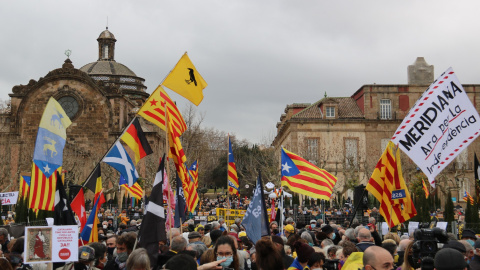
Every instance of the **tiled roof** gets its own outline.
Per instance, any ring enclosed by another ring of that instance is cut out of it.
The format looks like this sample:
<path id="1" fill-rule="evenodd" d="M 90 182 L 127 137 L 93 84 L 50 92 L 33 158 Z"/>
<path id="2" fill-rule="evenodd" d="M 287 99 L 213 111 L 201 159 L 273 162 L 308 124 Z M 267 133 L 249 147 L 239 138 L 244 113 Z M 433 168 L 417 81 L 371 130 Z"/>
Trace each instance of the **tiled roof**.
<path id="1" fill-rule="evenodd" d="M 102 61 L 98 61 L 91 63 L 90 63 L 80 68 L 80 70 L 85 72 L 90 75 L 117 75 L 132 76 L 136 77 L 136 74 L 123 64 L 113 61 L 106 61 L 100 60 Z"/>
<path id="2" fill-rule="evenodd" d="M 364 116 L 354 99 L 350 97 L 328 97 L 314 103 L 310 106 L 301 111 L 292 117 L 292 119 L 299 119 L 303 118 L 316 119 L 322 119 L 322 114 L 319 108 L 320 104 L 327 102 L 328 103 L 332 102 L 337 104 L 338 108 L 338 118 L 342 119 L 355 118 L 363 118 Z"/>

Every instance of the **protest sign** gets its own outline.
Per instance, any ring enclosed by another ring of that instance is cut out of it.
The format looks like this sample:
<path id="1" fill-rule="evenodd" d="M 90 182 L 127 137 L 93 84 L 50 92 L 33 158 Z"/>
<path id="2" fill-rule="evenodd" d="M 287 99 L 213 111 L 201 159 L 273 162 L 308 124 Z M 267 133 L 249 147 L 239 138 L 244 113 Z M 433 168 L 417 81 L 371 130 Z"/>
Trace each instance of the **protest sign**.
<path id="1" fill-rule="evenodd" d="M 17 191 L 13 192 L 0 193 L 1 204 L 4 205 L 14 205 L 17 203 L 18 195 L 19 192 Z"/>
<path id="2" fill-rule="evenodd" d="M 24 259 L 25 263 L 33 264 L 36 263 L 59 262 L 78 261 L 78 226 L 54 226 L 32 227 L 25 227 L 25 246 Z"/>
<path id="3" fill-rule="evenodd" d="M 403 152 L 409 156 L 426 175 L 431 185 L 435 188 L 435 177 L 459 154 L 480 135 L 479 115 L 453 71 L 450 67 L 426 90 L 411 109 L 400 125 L 391 139 Z"/>

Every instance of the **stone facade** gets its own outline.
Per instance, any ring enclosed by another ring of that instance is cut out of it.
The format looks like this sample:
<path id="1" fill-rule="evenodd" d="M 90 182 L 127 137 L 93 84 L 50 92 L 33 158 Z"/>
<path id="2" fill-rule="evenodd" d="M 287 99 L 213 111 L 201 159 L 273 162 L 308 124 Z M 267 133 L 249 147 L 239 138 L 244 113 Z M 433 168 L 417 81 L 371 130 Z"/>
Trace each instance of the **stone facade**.
<path id="1" fill-rule="evenodd" d="M 0 159 L 2 170 L 0 174 L 0 183 L 3 190 L 18 190 L 19 175 L 31 171 L 33 151 L 39 123 L 46 105 L 50 97 L 55 97 L 72 119 L 72 124 L 67 130 L 67 139 L 64 151 L 64 160 L 63 169 L 66 173 L 66 179 L 69 183 L 78 184 L 84 181 L 112 144 L 121 134 L 124 129 L 133 118 L 136 112 L 149 95 L 145 91 L 143 80 L 132 73 L 127 75 L 137 80 L 138 90 L 122 89 L 121 84 L 105 83 L 106 79 L 100 80 L 93 77 L 99 74 L 90 74 L 74 67 L 70 59 L 66 59 L 62 67 L 51 71 L 44 77 L 37 80 L 32 80 L 26 85 L 17 85 L 12 88 L 10 105 L 0 115 L 0 151 L 4 154 L 4 158 Z M 136 164 L 141 176 L 151 179 L 156 170 L 158 159 L 164 148 L 165 136 L 163 131 L 140 118 L 143 129 L 155 153 Z M 114 187 L 118 180 L 118 174 L 106 164 L 102 164 L 102 175 L 105 187 Z M 123 74 L 100 74 L 108 80 L 112 77 L 117 78 Z M 114 47 L 111 42 L 109 55 L 113 58 L 104 60 L 113 61 Z M 134 153 L 126 147 L 132 157 Z"/>
<path id="2" fill-rule="evenodd" d="M 416 101 L 433 81 L 433 66 L 428 65 L 423 58 L 418 58 L 414 64 L 408 67 L 408 78 L 411 84 L 401 85 L 363 85 L 349 97 L 332 98 L 326 97 L 312 104 L 298 104 L 287 105 L 277 124 L 277 134 L 273 144 L 279 154 L 282 146 L 300 155 L 337 176 L 338 181 L 334 191 L 352 197 L 351 185 L 366 184 L 377 162 L 391 137 Z M 477 139 L 449 165 L 442 173 L 440 177 L 444 178 L 440 187 L 442 193 L 449 189 L 452 190 L 452 196 L 461 199 L 465 190 L 475 195 L 475 185 L 473 179 L 473 155 L 480 150 L 480 145 Z M 414 163 L 403 154 L 403 169 L 406 180 L 413 179 L 418 172 Z M 480 101 L 479 96 L 480 85 L 462 85 L 476 108 Z"/>

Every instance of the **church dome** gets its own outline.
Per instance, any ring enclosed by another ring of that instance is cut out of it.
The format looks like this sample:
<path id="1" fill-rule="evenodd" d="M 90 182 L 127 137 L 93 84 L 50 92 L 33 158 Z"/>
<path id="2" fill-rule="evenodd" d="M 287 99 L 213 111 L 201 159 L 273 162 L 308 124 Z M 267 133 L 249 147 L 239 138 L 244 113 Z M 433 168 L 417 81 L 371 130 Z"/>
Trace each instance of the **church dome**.
<path id="1" fill-rule="evenodd" d="M 146 88 L 143 78 L 137 76 L 131 69 L 124 65 L 115 61 L 114 57 L 115 55 L 115 44 L 116 40 L 114 35 L 106 28 L 99 36 L 97 40 L 98 42 L 98 61 L 87 64 L 79 69 L 87 74 L 96 81 L 102 81 L 106 85 L 116 87 L 120 90 L 125 90 L 145 92 Z"/>

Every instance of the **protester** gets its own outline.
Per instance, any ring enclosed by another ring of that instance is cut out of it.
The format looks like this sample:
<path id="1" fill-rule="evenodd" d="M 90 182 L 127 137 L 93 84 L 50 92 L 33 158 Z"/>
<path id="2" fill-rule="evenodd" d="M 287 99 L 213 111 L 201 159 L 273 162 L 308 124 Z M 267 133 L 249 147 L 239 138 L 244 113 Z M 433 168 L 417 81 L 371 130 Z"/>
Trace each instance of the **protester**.
<path id="1" fill-rule="evenodd" d="M 157 259 L 157 267 L 161 268 L 164 264 L 174 256 L 180 252 L 186 249 L 187 245 L 187 242 L 183 236 L 179 235 L 172 239 L 170 246 L 170 250 L 168 252 L 160 254 Z"/>
<path id="2" fill-rule="evenodd" d="M 117 243 L 116 249 L 117 257 L 112 260 L 107 262 L 106 266 L 103 268 L 106 270 L 121 270 L 126 269 L 126 262 L 129 256 L 133 250 L 136 240 L 137 234 L 133 232 L 123 234 L 117 238 Z"/>
<path id="3" fill-rule="evenodd" d="M 293 262 L 288 269 L 289 270 L 302 270 L 306 267 L 307 267 L 310 256 L 314 253 L 314 249 L 307 244 L 296 241 L 293 246 L 297 254 L 297 256 Z"/>
<path id="4" fill-rule="evenodd" d="M 390 253 L 385 249 L 381 247 L 375 246 L 369 246 L 364 252 L 363 259 L 363 263 L 365 270 L 377 270 L 386 269 L 391 270 L 394 266 L 394 262 L 393 258 Z"/>
<path id="5" fill-rule="evenodd" d="M 451 248 L 444 248 L 436 253 L 434 261 L 434 265 L 436 270 L 463 270 L 467 269 L 468 264 L 465 262 L 464 257 L 460 252 Z M 470 269 L 479 269 L 477 268 L 472 268 L 472 265 L 470 265 Z"/>
<path id="6" fill-rule="evenodd" d="M 235 270 L 239 270 L 239 261 L 235 248 L 234 241 L 228 236 L 222 236 L 217 239 L 216 244 L 214 248 L 214 252 L 217 261 L 225 259 L 226 260 L 220 264 L 222 265 L 220 266 L 233 268 Z"/>
<path id="7" fill-rule="evenodd" d="M 256 242 L 255 248 L 257 256 L 256 263 L 257 269 L 262 270 L 269 270 L 288 269 L 284 265 L 282 255 L 279 248 L 275 245 L 277 244 L 271 241 L 273 240 L 265 237 Z M 283 244 L 281 249 L 283 251 Z"/>
<path id="8" fill-rule="evenodd" d="M 97 242 L 94 242 L 89 244 L 89 246 L 93 248 L 95 252 L 95 255 L 94 266 L 100 269 L 102 269 L 104 268 L 106 264 L 108 259 L 107 256 L 107 249 L 105 245 L 101 243 Z"/>
<path id="9" fill-rule="evenodd" d="M 126 267 L 127 270 L 150 270 L 150 260 L 146 250 L 142 248 L 141 248 L 134 250 L 130 255 L 127 260 Z"/>

